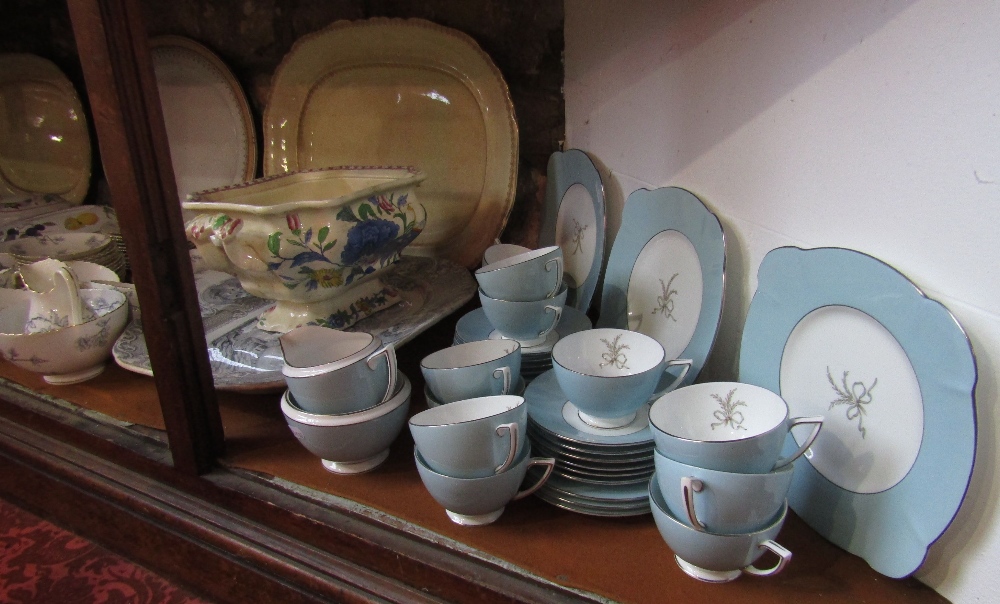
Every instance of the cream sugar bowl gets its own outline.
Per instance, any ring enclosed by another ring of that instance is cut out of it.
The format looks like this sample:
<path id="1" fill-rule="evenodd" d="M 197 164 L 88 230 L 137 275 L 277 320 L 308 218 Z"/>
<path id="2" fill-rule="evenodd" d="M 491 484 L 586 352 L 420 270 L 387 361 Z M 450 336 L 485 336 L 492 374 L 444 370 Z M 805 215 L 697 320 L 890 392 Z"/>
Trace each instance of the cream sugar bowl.
<path id="1" fill-rule="evenodd" d="M 262 178 L 247 183 L 195 193 L 182 203 L 183 209 L 201 213 L 185 225 L 186 236 L 196 246 L 208 267 L 236 275 L 245 289 L 254 295 L 277 303 L 261 315 L 258 328 L 282 333 L 300 325 L 311 323 L 344 328 L 391 303 L 392 293 L 376 279 L 378 273 L 396 261 L 403 249 L 419 235 L 426 223 L 426 211 L 416 200 L 414 189 L 427 175 L 413 168 L 377 168 L 339 167 L 303 171 Z"/>

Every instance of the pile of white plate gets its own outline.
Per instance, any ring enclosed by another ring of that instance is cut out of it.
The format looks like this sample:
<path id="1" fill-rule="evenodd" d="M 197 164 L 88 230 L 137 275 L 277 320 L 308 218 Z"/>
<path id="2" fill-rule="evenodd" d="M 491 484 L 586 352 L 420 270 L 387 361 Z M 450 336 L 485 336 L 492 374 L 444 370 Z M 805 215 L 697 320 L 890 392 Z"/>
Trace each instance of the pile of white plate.
<path id="1" fill-rule="evenodd" d="M 522 347 L 521 366 L 521 376 L 529 382 L 552 367 L 551 352 L 554 345 L 559 339 L 573 333 L 592 328 L 592 323 L 585 313 L 566 305 L 556 328 L 550 332 L 543 343 L 534 346 Z M 457 322 L 453 344 L 459 344 L 480 340 L 500 338 L 482 308 L 478 308 L 465 315 Z"/>
<path id="2" fill-rule="evenodd" d="M 552 370 L 541 374 L 527 386 L 524 395 L 528 409 L 527 433 L 533 450 L 536 454 L 555 458 L 556 462 L 552 476 L 536 493 L 538 497 L 555 506 L 576 512 L 596 516 L 619 517 L 649 513 L 648 484 L 654 470 L 654 445 L 648 422 L 648 404 L 643 407 L 631 423 L 620 428 L 606 429 L 594 428 L 581 420 L 576 409 L 563 393 Z"/>

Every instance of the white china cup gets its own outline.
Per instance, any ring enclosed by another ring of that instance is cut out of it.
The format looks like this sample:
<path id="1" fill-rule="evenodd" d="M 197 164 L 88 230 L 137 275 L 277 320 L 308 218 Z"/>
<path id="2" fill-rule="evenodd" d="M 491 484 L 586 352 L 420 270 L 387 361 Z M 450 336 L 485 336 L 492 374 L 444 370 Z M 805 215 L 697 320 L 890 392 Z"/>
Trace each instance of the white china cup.
<path id="1" fill-rule="evenodd" d="M 282 373 L 298 406 L 310 413 L 327 414 L 350 413 L 366 409 L 387 401 L 395 394 L 397 374 L 395 352 L 392 343 L 383 347 L 379 338 L 365 332 L 346 332 L 308 324 L 294 329 L 278 337 L 284 359 Z"/>
<path id="2" fill-rule="evenodd" d="M 730 382 L 707 382 L 678 389 L 657 399 L 650 408 L 649 418 L 656 449 L 671 459 L 692 465 L 726 472 L 765 473 L 789 464 L 805 452 L 819 434 L 823 421 L 821 416 L 790 418 L 788 406 L 780 396 L 764 388 L 749 384 Z M 786 436 L 795 425 L 813 425 L 811 433 L 792 455 L 779 459 Z"/>
<path id="3" fill-rule="evenodd" d="M 501 472 L 481 478 L 458 478 L 436 472 L 428 466 L 419 449 L 415 449 L 414 455 L 419 475 L 425 487 L 434 499 L 444 507 L 449 518 L 455 523 L 466 526 L 479 526 L 494 522 L 503 512 L 508 503 L 527 497 L 543 486 L 550 476 L 555 464 L 555 458 L 531 458 L 529 445 L 524 450 L 510 467 Z M 528 470 L 536 465 L 544 468 L 542 476 L 528 488 L 518 491 Z"/>
<path id="4" fill-rule="evenodd" d="M 656 478 L 664 501 L 673 516 L 696 529 L 717 533 L 732 533 L 753 532 L 768 524 L 783 507 L 792 480 L 794 465 L 788 464 L 774 471 L 765 473 L 731 473 L 694 466 L 669 459 L 659 451 L 655 451 Z"/>
<path id="5" fill-rule="evenodd" d="M 525 302 L 554 297 L 562 287 L 564 262 L 562 249 L 558 246 L 551 246 L 528 251 L 501 259 L 481 267 L 474 273 L 480 288 L 486 295 L 496 299 Z"/>
<path id="6" fill-rule="evenodd" d="M 580 331 L 565 337 L 555 344 L 552 351 L 553 370 L 564 395 L 576 406 L 583 422 L 599 428 L 616 428 L 630 423 L 638 410 L 652 397 L 659 381 L 668 367 L 682 366 L 681 374 L 666 389 L 672 389 L 683 379 L 691 364 L 691 360 L 678 360 L 666 361 L 664 349 L 657 340 L 641 333 L 622 329 L 604 328 Z"/>
<path id="7" fill-rule="evenodd" d="M 479 478 L 502 472 L 509 467 L 525 447 L 526 441 L 524 437 L 527 418 L 527 409 L 522 396 L 501 395 L 468 399 L 430 408 L 414 415 L 409 421 L 409 428 L 417 448 L 429 467 L 438 473 L 458 478 Z"/>
<path id="8" fill-rule="evenodd" d="M 483 396 L 511 394 L 520 379 L 521 345 L 515 340 L 481 340 L 452 346 L 432 353 L 423 358 L 420 365 L 426 383 L 438 402 L 446 403 Z"/>
<path id="9" fill-rule="evenodd" d="M 783 503 L 781 511 L 764 526 L 757 530 L 744 533 L 714 533 L 696 529 L 675 518 L 666 506 L 655 475 L 650 482 L 649 495 L 654 521 L 663 539 L 674 553 L 676 562 L 683 572 L 696 579 L 707 582 L 720 583 L 732 581 L 744 573 L 756 576 L 770 576 L 781 572 L 792 557 L 792 552 L 774 541 L 782 527 L 787 515 L 787 503 Z M 778 557 L 777 565 L 767 569 L 759 569 L 753 564 L 769 550 Z"/>
<path id="10" fill-rule="evenodd" d="M 486 249 L 483 255 L 483 265 L 491 264 L 518 254 L 530 252 L 530 248 L 514 244 L 509 244 L 497 243 Z"/>

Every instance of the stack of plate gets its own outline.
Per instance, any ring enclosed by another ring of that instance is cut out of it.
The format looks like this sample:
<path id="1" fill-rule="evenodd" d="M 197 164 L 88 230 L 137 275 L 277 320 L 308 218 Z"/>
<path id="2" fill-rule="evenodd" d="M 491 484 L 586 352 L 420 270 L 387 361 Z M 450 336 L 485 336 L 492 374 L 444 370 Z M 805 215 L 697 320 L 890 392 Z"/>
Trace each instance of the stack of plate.
<path id="1" fill-rule="evenodd" d="M 534 346 L 522 348 L 521 367 L 521 375 L 527 382 L 532 380 L 552 367 L 551 354 L 552 348 L 559 339 L 573 333 L 592 328 L 592 322 L 584 313 L 574 308 L 565 306 L 558 326 L 549 334 L 544 342 Z M 466 314 L 457 322 L 453 345 L 488 339 L 496 339 L 500 337 L 486 316 L 481 307 Z"/>
<path id="2" fill-rule="evenodd" d="M 576 409 L 563 393 L 556 379 L 552 370 L 543 373 L 528 385 L 524 395 L 528 409 L 528 436 L 534 454 L 556 458 L 552 477 L 535 493 L 538 497 L 555 506 L 576 512 L 596 516 L 619 517 L 649 513 L 648 484 L 654 470 L 654 444 L 648 424 L 648 404 L 639 410 L 635 420 L 624 427 L 612 429 L 600 429 L 588 425 L 581 420 Z"/>
<path id="3" fill-rule="evenodd" d="M 61 233 L 57 234 L 22 238 L 0 243 L 0 252 L 9 253 L 14 259 L 18 266 L 35 262 L 49 258 L 65 261 L 85 261 L 105 266 L 114 271 L 120 278 L 124 278 L 126 269 L 126 260 L 115 241 L 108 234 L 94 233 Z"/>

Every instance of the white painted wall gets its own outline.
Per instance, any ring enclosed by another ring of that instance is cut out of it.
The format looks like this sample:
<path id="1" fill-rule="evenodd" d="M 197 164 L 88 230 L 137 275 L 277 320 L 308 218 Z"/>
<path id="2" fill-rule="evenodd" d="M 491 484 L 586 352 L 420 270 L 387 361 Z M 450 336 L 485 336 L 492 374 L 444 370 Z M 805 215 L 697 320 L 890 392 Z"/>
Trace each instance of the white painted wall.
<path id="1" fill-rule="evenodd" d="M 585 149 L 603 165 L 609 200 L 609 224 L 613 237 L 627 193 L 639 187 L 682 186 L 700 196 L 723 220 L 728 237 L 727 307 L 717 345 L 702 379 L 734 379 L 743 319 L 756 284 L 756 269 L 766 252 L 781 245 L 846 247 L 865 252 L 890 263 L 951 310 L 967 330 L 978 358 L 978 457 L 969 494 L 955 522 L 934 546 L 917 576 L 955 603 L 993 601 L 1000 590 L 1000 519 L 998 513 L 997 361 L 1000 353 L 1000 5 L 993 0 L 565 0 L 567 148 Z"/>

